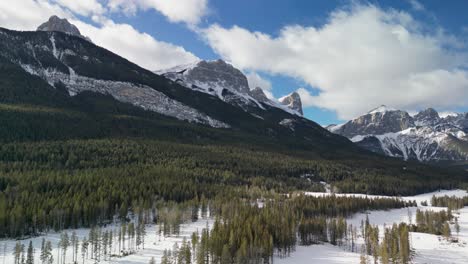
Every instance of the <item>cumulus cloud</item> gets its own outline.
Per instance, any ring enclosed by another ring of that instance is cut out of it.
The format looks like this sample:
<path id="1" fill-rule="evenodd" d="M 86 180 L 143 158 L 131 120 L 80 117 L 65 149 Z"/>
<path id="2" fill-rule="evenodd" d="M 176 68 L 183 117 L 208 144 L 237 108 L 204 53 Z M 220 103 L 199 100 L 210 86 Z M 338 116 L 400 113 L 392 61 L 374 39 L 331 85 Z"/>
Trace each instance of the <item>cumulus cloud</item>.
<path id="1" fill-rule="evenodd" d="M 102 14 L 105 12 L 105 8 L 96 0 L 53 0 L 58 3 L 62 6 L 69 9 L 75 13 L 80 14 L 78 15 L 88 16 L 94 14 Z"/>
<path id="2" fill-rule="evenodd" d="M 196 56 L 179 46 L 157 40 L 150 35 L 138 31 L 130 25 L 126 24 L 117 24 L 110 20 L 106 20 L 99 28 L 79 21 L 72 21 L 79 28 L 83 35 L 89 36 L 95 44 L 99 45 L 134 62 L 143 67 L 152 70 L 157 70 L 174 67 L 175 66 L 192 62 L 198 60 Z"/>
<path id="3" fill-rule="evenodd" d="M 93 0 L 79 1 L 63 0 L 52 1 L 40 0 L 16 0 L 14 1 L 0 1 L 0 26 L 17 30 L 34 30 L 42 23 L 48 20 L 51 15 L 57 15 L 61 17 L 67 18 L 78 27 L 82 34 L 91 38 L 94 43 L 103 47 L 141 66 L 150 70 L 155 70 L 173 67 L 180 64 L 184 64 L 192 62 L 199 59 L 197 57 L 183 48 L 166 42 L 160 41 L 148 34 L 139 31 L 127 24 L 118 24 L 108 19 L 103 15 L 96 18 L 98 7 L 92 12 L 86 8 L 92 8 L 96 2 Z M 79 20 L 75 17 L 75 14 L 87 14 L 92 17 L 98 24 L 97 26 L 86 23 Z"/>
<path id="4" fill-rule="evenodd" d="M 0 26 L 10 29 L 23 30 L 35 30 L 40 24 L 44 22 L 52 15 L 57 15 L 63 17 L 72 17 L 71 13 L 65 10 L 57 4 L 42 0 L 35 1 L 31 0 L 16 0 L 12 1 L 0 1 Z"/>
<path id="5" fill-rule="evenodd" d="M 201 18 L 207 14 L 208 10 L 208 0 L 109 0 L 108 5 L 112 11 L 122 11 L 129 15 L 133 15 L 140 9 L 144 10 L 153 9 L 161 13 L 165 16 L 172 22 L 183 22 L 194 25 L 200 22 Z"/>
<path id="6" fill-rule="evenodd" d="M 332 12 L 326 24 L 320 27 L 306 27 L 295 25 L 284 27 L 276 37 L 260 32 L 253 32 L 237 26 L 229 28 L 213 25 L 203 30 L 203 36 L 211 47 L 221 56 L 243 70 L 264 71 L 275 74 L 281 74 L 300 79 L 320 91 L 317 95 L 311 95 L 305 88 L 299 91 L 306 105 L 319 107 L 336 111 L 340 119 L 349 119 L 381 104 L 409 110 L 430 107 L 444 109 L 468 105 L 468 75 L 466 70 L 467 52 L 460 51 L 460 47 L 453 47 L 457 39 L 443 34 L 443 30 L 435 30 L 430 33 L 408 13 L 392 9 L 384 10 L 372 5 L 355 5 Z"/>

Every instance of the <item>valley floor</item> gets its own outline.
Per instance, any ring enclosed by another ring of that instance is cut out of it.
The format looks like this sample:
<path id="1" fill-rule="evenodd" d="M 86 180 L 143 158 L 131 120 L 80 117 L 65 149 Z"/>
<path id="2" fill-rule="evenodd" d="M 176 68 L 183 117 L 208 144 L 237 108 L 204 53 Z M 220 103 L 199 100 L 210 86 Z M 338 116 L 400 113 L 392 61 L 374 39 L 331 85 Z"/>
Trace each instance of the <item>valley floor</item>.
<path id="1" fill-rule="evenodd" d="M 466 207 L 453 214 L 458 217 L 460 226 L 459 243 L 449 243 L 440 236 L 430 234 L 411 232 L 410 239 L 414 255 L 413 262 L 423 264 L 445 264 L 449 263 L 458 264 L 463 264 L 467 263 L 468 257 L 468 207 Z M 379 226 L 382 231 L 385 226 L 390 226 L 395 223 L 399 223 L 403 222 L 407 223 L 414 222 L 416 211 L 417 209 L 438 211 L 446 209 L 442 207 L 421 206 L 421 202 L 427 201 L 429 205 L 433 194 L 437 197 L 446 195 L 460 197 L 467 196 L 468 192 L 461 190 L 452 190 L 448 191 L 442 191 L 413 196 L 401 197 L 402 199 L 410 201 L 416 200 L 418 207 L 414 207 L 390 210 L 386 211 L 373 211 L 357 214 L 346 220 L 358 228 L 368 215 L 371 224 Z M 350 252 L 348 248 L 342 248 L 328 244 L 304 247 L 299 245 L 289 258 L 276 258 L 274 263 L 281 264 L 332 263 L 360 263 L 360 251 L 354 252 Z M 389 197 L 358 194 L 335 194 L 339 196 L 380 197 Z M 306 193 L 313 196 L 332 195 L 329 193 Z M 453 226 L 451 226 L 453 236 L 457 236 L 454 230 Z M 362 239 L 359 243 L 362 245 Z"/>
<path id="2" fill-rule="evenodd" d="M 454 213 L 459 220 L 460 228 L 459 243 L 450 243 L 439 236 L 412 232 L 410 239 L 414 254 L 413 263 L 429 263 L 433 264 L 444 263 L 465 263 L 468 258 L 468 206 Z M 146 228 L 147 235 L 145 239 L 145 248 L 139 250 L 134 254 L 120 258 L 115 257 L 109 260 L 101 261 L 101 263 L 141 264 L 148 263 L 151 257 L 155 257 L 156 263 L 160 263 L 164 250 L 173 248 L 175 243 L 181 244 L 184 237 L 189 240 L 192 233 L 212 225 L 213 219 L 205 218 L 194 222 L 183 224 L 179 236 L 159 237 L 157 225 L 151 225 Z M 368 216 L 371 224 L 378 225 L 382 229 L 395 223 L 405 222 L 409 223 L 414 221 L 416 210 L 441 210 L 446 209 L 441 207 L 421 206 L 421 202 L 426 201 L 430 204 L 430 200 L 433 195 L 440 196 L 447 195 L 461 197 L 468 195 L 467 191 L 454 190 L 450 191 L 443 191 L 408 197 L 400 197 L 406 200 L 417 201 L 419 207 L 414 207 L 384 211 L 373 211 L 357 214 L 347 219 L 348 223 L 359 228 L 363 220 Z M 346 246 L 339 247 L 327 244 L 308 246 L 297 246 L 295 251 L 290 256 L 285 258 L 275 257 L 274 263 L 282 264 L 322 263 L 326 264 L 337 263 L 360 263 L 360 252 L 359 245 L 363 243 L 362 239 L 358 242 L 358 249 L 353 252 Z M 51 233 L 47 235 L 19 241 L 27 247 L 28 243 L 32 241 L 35 248 L 35 263 L 40 263 L 39 258 L 42 237 L 50 240 L 54 248 L 53 254 L 56 264 L 59 256 L 57 245 L 60 237 L 59 233 Z M 0 263 L 14 263 L 13 251 L 16 240 L 2 240 L 0 244 Z M 80 239 L 88 235 L 90 229 L 76 229 L 76 233 Z M 72 251 L 70 247 L 66 255 L 66 263 L 72 263 Z M 329 193 L 307 193 L 314 196 L 327 195 L 332 195 Z M 80 251 L 78 249 L 78 263 L 83 263 Z M 361 194 L 335 194 L 349 196 L 366 196 Z M 118 227 L 110 225 L 104 229 L 112 230 Z M 84 263 L 89 264 L 96 262 L 88 258 Z M 452 235 L 456 237 L 456 233 L 452 230 Z M 66 230 L 71 235 L 72 230 Z"/>

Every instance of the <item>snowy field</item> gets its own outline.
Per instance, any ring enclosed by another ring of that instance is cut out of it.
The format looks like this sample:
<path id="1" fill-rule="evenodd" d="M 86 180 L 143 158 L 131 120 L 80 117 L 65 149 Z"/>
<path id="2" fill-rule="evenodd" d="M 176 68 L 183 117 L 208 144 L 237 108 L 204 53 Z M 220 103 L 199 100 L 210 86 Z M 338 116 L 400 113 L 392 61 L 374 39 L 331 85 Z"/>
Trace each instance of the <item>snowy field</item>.
<path id="1" fill-rule="evenodd" d="M 460 231 L 460 243 L 450 243 L 439 236 L 428 234 L 410 232 L 411 245 L 415 253 L 413 263 L 430 264 L 464 264 L 468 263 L 468 206 L 453 214 L 459 218 Z M 437 197 L 446 195 L 460 197 L 468 196 L 468 192 L 461 190 L 446 190 L 413 196 L 403 197 L 398 197 L 404 200 L 417 202 L 418 207 L 414 207 L 398 209 L 394 209 L 386 211 L 373 211 L 357 214 L 347 219 L 348 223 L 359 228 L 362 222 L 368 216 L 371 224 L 378 225 L 383 230 L 384 226 L 389 226 L 395 223 L 399 223 L 403 222 L 407 223 L 414 222 L 417 209 L 438 211 L 447 209 L 441 207 L 421 206 L 421 202 L 427 201 L 429 205 L 433 194 Z M 274 263 L 285 264 L 296 264 L 319 263 L 330 264 L 334 263 L 338 264 L 343 263 L 360 263 L 360 254 L 347 251 L 345 249 L 328 244 L 305 247 L 299 245 L 289 258 L 276 258 Z M 373 198 L 377 197 L 386 198 L 393 198 L 388 196 L 381 196 L 358 194 L 334 194 L 338 196 L 355 197 L 364 197 Z M 308 192 L 307 195 L 316 196 L 324 196 L 331 195 L 331 193 Z M 452 227 L 452 235 L 456 236 L 453 226 Z"/>
<path id="2" fill-rule="evenodd" d="M 164 251 L 165 250 L 171 250 L 176 242 L 180 245 L 184 237 L 190 242 L 190 237 L 194 232 L 201 231 L 208 226 L 212 226 L 214 221 L 208 217 L 191 223 L 183 224 L 182 223 L 179 236 L 170 236 L 166 237 L 158 235 L 158 225 L 148 225 L 146 229 L 147 235 L 145 238 L 145 248 L 139 250 L 134 254 L 120 258 L 113 258 L 109 260 L 98 262 L 101 263 L 138 264 L 148 264 L 152 256 L 156 258 L 155 259 L 159 264 Z M 30 239 L 20 240 L 27 248 L 29 241 L 33 241 L 33 245 L 36 250 L 35 255 L 35 263 L 41 263 L 39 257 L 42 238 L 44 238 L 51 241 L 54 248 L 53 251 L 54 263 L 58 263 L 57 261 L 59 254 L 57 247 L 60 237 L 60 233 L 50 233 L 50 234 Z M 0 240 L 0 252 L 2 256 L 0 259 L 0 263 L 4 263 L 9 264 L 14 262 L 13 250 L 16 242 L 16 240 Z M 87 237 L 89 233 L 89 229 L 78 229 L 74 230 L 81 241 L 82 237 Z M 72 263 L 72 250 L 70 246 L 66 255 L 66 263 Z M 82 263 L 81 252 L 79 248 L 78 253 L 78 263 Z M 103 229 L 103 231 L 107 229 L 108 230 L 118 229 L 118 227 L 110 225 L 109 227 Z M 89 259 L 84 262 L 86 264 L 96 263 L 94 260 Z M 7 244 L 6 257 L 3 254 L 4 244 Z M 117 247 L 114 243 L 114 249 L 113 253 L 117 253 Z M 69 237 L 73 231 L 73 230 L 67 230 Z"/>
<path id="3" fill-rule="evenodd" d="M 468 264 L 468 206 L 453 213 L 459 218 L 460 230 L 460 243 L 449 243 L 438 236 L 420 233 L 411 233 L 411 240 L 412 248 L 415 252 L 414 263 L 429 263 L 433 264 L 446 263 Z M 191 234 L 213 224 L 213 219 L 205 218 L 194 222 L 183 224 L 179 236 L 159 237 L 157 225 L 148 225 L 146 230 L 145 249 L 138 250 L 135 254 L 125 257 L 111 259 L 99 263 L 137 264 L 148 263 L 152 256 L 159 263 L 165 249 L 172 249 L 175 243 L 180 244 L 184 237 L 190 239 Z M 440 196 L 446 195 L 459 197 L 468 196 L 467 191 L 458 190 L 442 191 L 407 197 L 398 197 L 410 201 L 416 200 L 419 207 L 414 207 L 381 211 L 372 211 L 357 214 L 347 219 L 348 223 L 359 228 L 363 220 L 368 216 L 371 224 L 378 225 L 382 229 L 395 223 L 407 222 L 406 223 L 414 222 L 417 209 L 438 211 L 446 208 L 430 206 L 430 201 L 433 195 Z M 297 246 L 296 251 L 286 258 L 275 257 L 274 263 L 283 264 L 321 263 L 325 264 L 360 263 L 360 254 L 329 244 L 324 245 L 302 246 Z M 54 247 L 53 254 L 56 264 L 59 252 L 56 248 L 61 234 L 51 233 L 44 236 L 19 241 L 27 247 L 30 240 L 35 248 L 35 263 L 40 263 L 39 258 L 42 237 L 51 241 Z M 0 240 L 0 263 L 14 263 L 13 250 L 16 240 Z M 76 229 L 76 233 L 80 239 L 89 234 L 89 229 Z M 336 194 L 337 196 L 376 197 L 389 197 L 357 194 Z M 72 252 L 71 247 L 67 252 L 67 263 L 72 263 Z M 332 195 L 329 193 L 307 193 L 307 195 L 317 196 Z M 81 253 L 79 249 L 78 263 L 82 263 Z M 104 229 L 112 230 L 118 228 L 111 225 Z M 429 206 L 420 206 L 423 201 L 428 201 Z M 94 263 L 94 260 L 88 259 L 85 264 Z M 6 257 L 2 252 L 6 244 Z M 74 230 L 67 230 L 69 235 Z M 456 236 L 453 226 L 452 234 Z M 117 248 L 114 244 L 114 254 Z"/>

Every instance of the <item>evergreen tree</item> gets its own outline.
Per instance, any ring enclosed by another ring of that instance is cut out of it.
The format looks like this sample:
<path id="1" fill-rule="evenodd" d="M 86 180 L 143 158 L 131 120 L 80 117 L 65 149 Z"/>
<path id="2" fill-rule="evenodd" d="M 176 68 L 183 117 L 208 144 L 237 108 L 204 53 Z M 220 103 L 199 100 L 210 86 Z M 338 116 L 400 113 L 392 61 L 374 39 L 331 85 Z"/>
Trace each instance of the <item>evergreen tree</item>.
<path id="1" fill-rule="evenodd" d="M 33 245 L 31 240 L 29 243 L 29 245 L 27 251 L 26 264 L 34 264 L 34 250 Z"/>
<path id="2" fill-rule="evenodd" d="M 51 241 L 47 241 L 45 245 L 45 250 L 44 248 L 45 254 L 45 263 L 49 264 L 53 264 L 54 261 L 52 251 L 52 245 Z"/>
<path id="3" fill-rule="evenodd" d="M 41 245 L 40 259 L 41 263 L 42 264 L 46 263 L 47 259 L 46 246 L 46 242 L 45 238 L 42 238 Z"/>
<path id="4" fill-rule="evenodd" d="M 61 235 L 60 241 L 60 245 L 62 249 L 63 259 L 63 263 L 65 263 L 66 259 L 66 254 L 67 250 L 70 245 L 70 242 L 69 237 L 67 232 L 63 232 Z"/>
<path id="5" fill-rule="evenodd" d="M 87 257 L 88 253 L 88 249 L 89 243 L 86 237 L 84 237 L 81 244 L 81 252 L 83 264 L 84 264 L 85 260 Z"/>
<path id="6" fill-rule="evenodd" d="M 71 242 L 73 254 L 72 255 L 72 261 L 75 263 L 77 261 L 78 243 L 79 242 L 78 239 L 77 235 L 75 231 L 73 231 L 71 237 Z"/>

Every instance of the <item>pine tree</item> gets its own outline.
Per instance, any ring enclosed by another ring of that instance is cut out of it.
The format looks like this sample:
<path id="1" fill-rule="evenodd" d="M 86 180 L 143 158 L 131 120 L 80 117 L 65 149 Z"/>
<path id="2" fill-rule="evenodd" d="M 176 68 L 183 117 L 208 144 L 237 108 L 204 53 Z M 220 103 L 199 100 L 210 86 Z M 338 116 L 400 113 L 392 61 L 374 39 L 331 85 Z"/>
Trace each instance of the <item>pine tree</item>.
<path id="1" fill-rule="evenodd" d="M 457 239 L 459 239 L 460 227 L 458 219 L 458 218 L 459 217 L 455 218 L 455 230 L 457 234 Z"/>
<path id="2" fill-rule="evenodd" d="M 22 243 L 21 246 L 21 264 L 25 264 L 26 260 L 25 251 L 25 247 Z"/>
<path id="3" fill-rule="evenodd" d="M 19 264 L 20 263 L 21 253 L 21 248 L 22 246 L 20 242 L 17 242 L 15 245 L 13 253 L 14 257 L 14 260 L 15 264 Z"/>
<path id="4" fill-rule="evenodd" d="M 152 256 L 149 262 L 149 264 L 156 264 L 155 258 L 153 257 Z"/>
<path id="5" fill-rule="evenodd" d="M 113 241 L 113 232 L 114 231 L 110 230 L 108 239 L 109 253 L 109 259 L 113 258 L 112 257 Z"/>
<path id="6" fill-rule="evenodd" d="M 81 252 L 83 264 L 84 264 L 85 260 L 86 257 L 87 259 L 88 247 L 89 243 L 86 237 L 84 237 L 81 244 Z"/>
<path id="7" fill-rule="evenodd" d="M 34 264 L 34 250 L 33 245 L 31 240 L 29 243 L 29 245 L 27 251 L 27 253 L 26 264 Z"/>
<path id="8" fill-rule="evenodd" d="M 47 241 L 45 245 L 45 250 L 44 248 L 45 254 L 45 263 L 49 264 L 53 264 L 54 261 L 52 253 L 52 245 L 51 241 Z"/>
<path id="9" fill-rule="evenodd" d="M 448 240 L 450 238 L 451 234 L 450 226 L 449 226 L 448 222 L 446 222 L 443 224 L 442 231 L 442 235 Z"/>
<path id="10" fill-rule="evenodd" d="M 108 231 L 106 230 L 103 234 L 102 240 L 101 243 L 102 241 L 103 257 L 105 261 L 107 256 L 108 251 L 107 253 L 108 243 Z"/>
<path id="11" fill-rule="evenodd" d="M 72 234 L 71 238 L 72 252 L 72 261 L 75 263 L 77 261 L 78 243 L 78 239 L 77 235 L 75 231 L 73 231 Z"/>
<path id="12" fill-rule="evenodd" d="M 45 247 L 46 242 L 45 238 L 42 238 L 41 245 L 40 260 L 42 264 L 44 264 L 47 260 L 46 248 Z"/>
<path id="13" fill-rule="evenodd" d="M 163 255 L 161 260 L 161 264 L 171 264 L 170 258 L 168 252 L 168 250 L 165 250 L 163 253 Z"/>
<path id="14" fill-rule="evenodd" d="M 67 232 L 63 232 L 61 235 L 60 244 L 62 248 L 63 256 L 63 263 L 65 263 L 66 259 L 66 254 L 67 250 L 70 245 L 70 242 L 69 237 Z"/>

